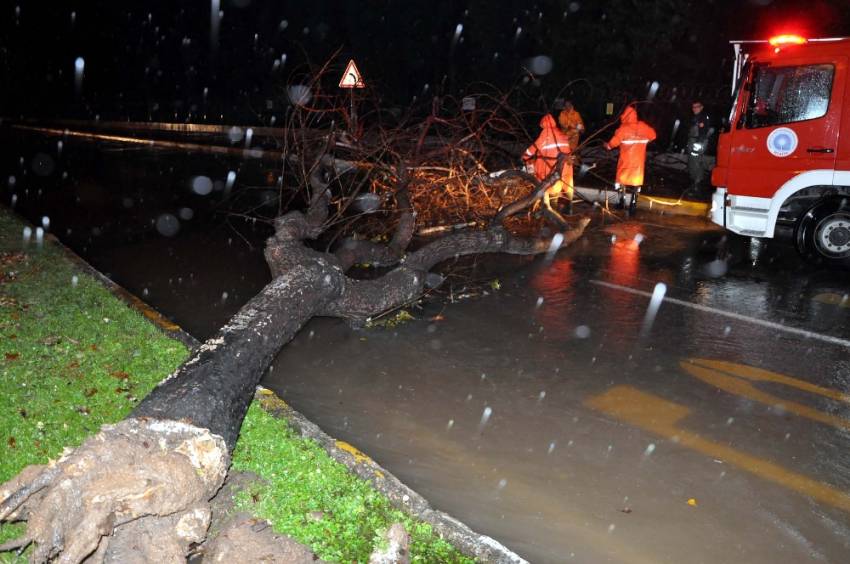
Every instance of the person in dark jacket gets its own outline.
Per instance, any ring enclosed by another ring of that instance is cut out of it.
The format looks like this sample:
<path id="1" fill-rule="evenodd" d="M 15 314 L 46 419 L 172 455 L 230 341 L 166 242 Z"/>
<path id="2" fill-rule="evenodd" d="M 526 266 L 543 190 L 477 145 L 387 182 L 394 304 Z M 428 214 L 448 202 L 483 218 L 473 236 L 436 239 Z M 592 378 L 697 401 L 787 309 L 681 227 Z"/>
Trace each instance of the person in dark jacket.
<path id="1" fill-rule="evenodd" d="M 701 195 L 706 189 L 710 189 L 709 183 L 711 171 L 715 165 L 716 141 L 716 126 L 712 119 L 706 111 L 701 101 L 695 100 L 692 104 L 692 115 L 685 149 L 688 156 L 688 168 L 691 185 L 688 190 L 695 196 Z"/>

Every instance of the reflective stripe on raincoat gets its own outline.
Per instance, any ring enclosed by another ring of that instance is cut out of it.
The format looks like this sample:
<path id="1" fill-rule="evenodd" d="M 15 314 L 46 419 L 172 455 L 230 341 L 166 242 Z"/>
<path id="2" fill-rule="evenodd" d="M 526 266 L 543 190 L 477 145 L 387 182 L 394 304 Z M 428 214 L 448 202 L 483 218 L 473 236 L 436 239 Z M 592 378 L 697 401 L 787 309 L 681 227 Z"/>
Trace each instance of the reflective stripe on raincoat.
<path id="1" fill-rule="evenodd" d="M 624 111 L 620 118 L 621 124 L 608 144 L 612 148 L 620 147 L 620 153 L 617 168 L 616 182 L 621 185 L 630 186 L 642 186 L 644 179 L 644 169 L 647 144 L 656 138 L 656 133 L 654 129 L 644 122 L 639 120 L 636 112 L 633 107 L 629 106 Z"/>
<path id="2" fill-rule="evenodd" d="M 571 150 L 566 135 L 559 130 L 553 117 L 547 113 L 540 121 L 541 132 L 535 142 L 527 148 L 523 156 L 524 161 L 533 163 L 535 177 L 539 180 L 543 180 L 553 169 L 560 154 L 569 154 Z M 565 162 L 561 171 L 561 181 L 571 190 L 573 186 L 573 168 L 571 163 Z"/>

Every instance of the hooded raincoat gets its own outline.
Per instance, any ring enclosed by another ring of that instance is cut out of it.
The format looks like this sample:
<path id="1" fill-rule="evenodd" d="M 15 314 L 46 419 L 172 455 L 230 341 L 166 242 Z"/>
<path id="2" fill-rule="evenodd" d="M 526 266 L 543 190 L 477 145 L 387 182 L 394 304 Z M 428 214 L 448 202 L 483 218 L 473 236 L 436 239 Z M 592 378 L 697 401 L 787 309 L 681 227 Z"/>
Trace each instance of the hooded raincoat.
<path id="1" fill-rule="evenodd" d="M 625 186 L 642 186 L 644 181 L 644 173 L 647 144 L 656 138 L 656 132 L 652 127 L 638 119 L 637 113 L 633 107 L 628 106 L 620 117 L 621 125 L 615 132 L 608 144 L 610 148 L 620 147 L 620 153 L 617 168 L 616 183 Z"/>
<path id="2" fill-rule="evenodd" d="M 553 169 L 560 154 L 569 154 L 571 149 L 566 135 L 560 131 L 554 118 L 547 113 L 541 120 L 539 124 L 542 130 L 535 142 L 527 148 L 522 159 L 533 164 L 535 178 L 542 181 Z M 556 185 L 552 190 L 553 195 L 559 193 L 564 187 L 571 193 L 573 186 L 573 168 L 571 162 L 564 162 L 561 172 L 561 185 Z"/>
<path id="3" fill-rule="evenodd" d="M 560 112 L 558 119 L 558 123 L 561 129 L 566 135 L 570 144 L 571 151 L 577 149 L 579 145 L 579 137 L 584 131 L 584 123 L 579 113 L 574 108 L 570 107 L 570 109 L 565 109 Z"/>

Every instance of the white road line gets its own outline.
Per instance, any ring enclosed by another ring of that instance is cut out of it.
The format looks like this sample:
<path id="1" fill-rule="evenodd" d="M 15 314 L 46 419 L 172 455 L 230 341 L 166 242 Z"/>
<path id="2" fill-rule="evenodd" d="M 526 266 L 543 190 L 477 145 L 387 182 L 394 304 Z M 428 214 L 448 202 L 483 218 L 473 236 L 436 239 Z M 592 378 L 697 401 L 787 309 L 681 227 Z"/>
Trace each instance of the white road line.
<path id="1" fill-rule="evenodd" d="M 184 142 L 140 138 L 136 137 L 114 135 L 103 133 L 86 132 L 74 130 L 18 125 L 12 125 L 13 128 L 38 132 L 56 136 L 73 137 L 102 140 L 114 142 L 141 145 L 152 147 L 165 147 L 173 149 L 188 150 L 209 153 L 239 155 L 256 158 L 264 158 L 279 157 L 283 155 L 282 151 L 249 148 L 231 147 Z"/>
<path id="2" fill-rule="evenodd" d="M 850 340 L 843 339 L 806 330 L 787 326 L 777 323 L 763 320 L 699 304 L 668 297 L 664 297 L 663 301 L 734 319 L 809 338 L 818 340 L 848 348 L 850 348 Z M 651 298 L 652 293 L 620 285 L 598 280 L 589 280 L 592 284 L 622 291 Z"/>

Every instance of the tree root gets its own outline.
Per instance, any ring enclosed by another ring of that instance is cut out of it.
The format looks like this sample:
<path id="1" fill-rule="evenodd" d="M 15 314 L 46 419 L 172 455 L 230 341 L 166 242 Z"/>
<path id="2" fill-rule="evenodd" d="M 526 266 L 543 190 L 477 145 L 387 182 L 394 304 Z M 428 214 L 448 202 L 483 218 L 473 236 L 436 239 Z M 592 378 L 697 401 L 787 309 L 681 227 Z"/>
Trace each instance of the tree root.
<path id="1" fill-rule="evenodd" d="M 184 561 L 190 545 L 204 540 L 210 517 L 208 501 L 222 485 L 229 463 L 229 454 L 222 439 L 206 430 L 175 421 L 131 419 L 107 426 L 76 449 L 66 451 L 60 459 L 42 467 L 31 466 L 0 488 L 0 521 L 28 521 L 24 538 L 6 544 L 3 549 L 14 549 L 35 542 L 31 562 L 45 562 L 53 559 L 61 563 L 78 563 L 90 556 L 89 562 Z"/>
<path id="2" fill-rule="evenodd" d="M 274 533 L 269 523 L 245 513 L 240 513 L 235 515 L 216 537 L 202 547 L 203 562 L 223 563 L 232 562 L 261 562 L 271 564 L 322 564 L 320 560 L 313 554 L 311 550 L 288 537 Z"/>

